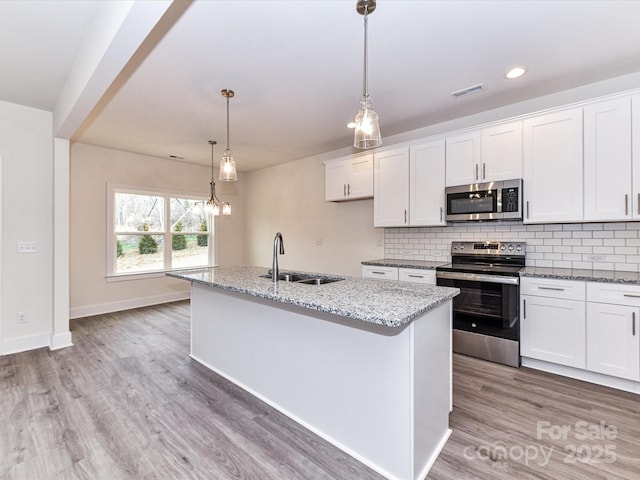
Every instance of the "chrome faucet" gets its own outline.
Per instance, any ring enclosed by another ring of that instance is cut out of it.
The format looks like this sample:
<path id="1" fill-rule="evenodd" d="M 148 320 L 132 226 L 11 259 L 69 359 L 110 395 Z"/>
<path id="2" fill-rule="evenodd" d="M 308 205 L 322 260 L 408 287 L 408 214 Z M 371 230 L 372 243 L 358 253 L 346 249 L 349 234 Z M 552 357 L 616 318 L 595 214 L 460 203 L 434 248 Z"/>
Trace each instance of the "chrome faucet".
<path id="1" fill-rule="evenodd" d="M 272 270 L 272 282 L 279 282 L 279 272 L 277 254 L 278 256 L 278 242 L 280 247 L 279 252 L 282 256 L 285 252 L 284 250 L 283 237 L 280 232 L 277 232 L 274 239 L 273 253 Z"/>

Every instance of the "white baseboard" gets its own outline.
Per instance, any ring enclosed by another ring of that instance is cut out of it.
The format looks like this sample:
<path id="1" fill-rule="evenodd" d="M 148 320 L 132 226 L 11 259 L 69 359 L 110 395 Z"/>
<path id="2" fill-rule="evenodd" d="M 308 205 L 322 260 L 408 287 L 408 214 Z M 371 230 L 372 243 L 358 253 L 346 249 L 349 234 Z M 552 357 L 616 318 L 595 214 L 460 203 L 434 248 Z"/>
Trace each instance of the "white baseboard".
<path id="1" fill-rule="evenodd" d="M 50 349 L 55 350 L 71 346 L 73 345 L 71 332 L 68 331 L 66 332 L 54 335 L 51 335 Z"/>
<path id="2" fill-rule="evenodd" d="M 17 353 L 44 347 L 50 347 L 51 333 L 47 332 L 27 336 L 4 340 L 0 345 L 0 351 L 2 355 Z"/>
<path id="3" fill-rule="evenodd" d="M 522 357 L 522 366 L 531 368 L 584 381 L 616 389 L 622 390 L 633 393 L 640 394 L 640 382 L 624 379 L 576 368 L 556 364 L 526 357 Z"/>
<path id="4" fill-rule="evenodd" d="M 175 292 L 159 295 L 139 298 L 115 302 L 71 308 L 70 311 L 70 319 L 80 318 L 126 310 L 154 305 L 176 301 L 190 299 L 190 290 L 186 290 L 181 292 Z"/>

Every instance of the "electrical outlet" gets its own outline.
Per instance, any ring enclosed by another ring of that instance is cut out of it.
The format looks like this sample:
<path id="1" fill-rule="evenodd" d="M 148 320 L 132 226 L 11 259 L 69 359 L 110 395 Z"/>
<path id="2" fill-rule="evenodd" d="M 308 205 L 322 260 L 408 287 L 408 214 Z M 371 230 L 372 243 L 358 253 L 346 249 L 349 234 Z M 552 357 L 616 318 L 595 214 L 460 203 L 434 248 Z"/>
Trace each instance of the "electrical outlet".
<path id="1" fill-rule="evenodd" d="M 17 242 L 17 253 L 37 253 L 38 249 L 38 244 L 39 243 L 35 242 L 19 241 L 21 242 Z"/>
<path id="2" fill-rule="evenodd" d="M 316 241 L 316 245 L 318 246 L 322 246 L 323 244 L 323 238 L 318 238 Z"/>
<path id="3" fill-rule="evenodd" d="M 27 312 L 25 311 L 20 311 L 22 312 L 17 312 L 17 322 L 18 324 L 22 324 L 27 323 Z"/>
<path id="4" fill-rule="evenodd" d="M 381 236 L 380 238 L 378 238 L 377 242 L 377 246 L 380 247 L 384 246 L 384 240 Z"/>

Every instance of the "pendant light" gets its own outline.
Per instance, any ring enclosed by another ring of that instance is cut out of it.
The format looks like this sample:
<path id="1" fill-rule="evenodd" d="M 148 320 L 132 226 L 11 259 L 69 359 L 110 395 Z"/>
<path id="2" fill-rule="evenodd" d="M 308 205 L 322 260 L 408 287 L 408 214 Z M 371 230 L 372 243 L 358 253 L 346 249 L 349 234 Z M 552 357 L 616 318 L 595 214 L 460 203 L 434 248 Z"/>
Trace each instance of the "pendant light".
<path id="1" fill-rule="evenodd" d="M 234 97 L 234 91 L 227 89 L 223 89 L 221 92 L 222 96 L 226 98 L 227 104 L 227 145 L 223 155 L 219 173 L 219 181 L 232 182 L 238 181 L 237 180 L 236 164 L 229 146 L 229 99 Z"/>
<path id="2" fill-rule="evenodd" d="M 214 170 L 214 146 L 218 143 L 214 140 L 209 140 L 208 142 L 211 146 L 211 170 L 210 193 L 210 197 L 205 206 L 205 212 L 212 214 L 214 216 L 219 216 L 222 208 L 222 215 L 231 215 L 231 206 L 229 202 L 223 202 L 219 200 L 215 193 Z"/>
<path id="3" fill-rule="evenodd" d="M 382 142 L 378 119 L 378 115 L 373 109 L 372 101 L 368 93 L 368 14 L 373 13 L 376 7 L 376 0 L 358 0 L 356 8 L 359 14 L 364 15 L 364 64 L 363 95 L 360 101 L 360 107 L 355 119 L 354 147 L 360 149 L 365 149 L 374 148 L 380 146 Z"/>

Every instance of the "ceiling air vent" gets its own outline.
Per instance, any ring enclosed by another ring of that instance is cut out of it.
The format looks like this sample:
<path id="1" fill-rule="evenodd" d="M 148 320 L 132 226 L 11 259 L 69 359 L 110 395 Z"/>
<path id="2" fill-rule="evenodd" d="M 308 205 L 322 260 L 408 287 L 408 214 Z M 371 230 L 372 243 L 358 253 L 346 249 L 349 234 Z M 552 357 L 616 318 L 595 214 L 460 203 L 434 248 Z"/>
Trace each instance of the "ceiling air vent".
<path id="1" fill-rule="evenodd" d="M 455 98 L 457 98 L 471 94 L 479 92 L 482 90 L 484 84 L 483 83 L 472 86 L 456 91 L 452 92 L 451 95 Z"/>

